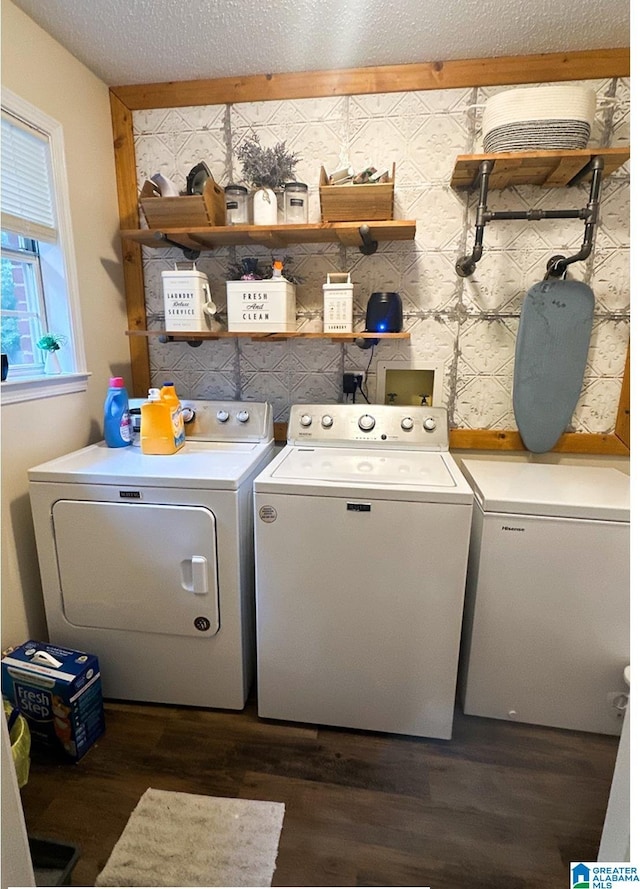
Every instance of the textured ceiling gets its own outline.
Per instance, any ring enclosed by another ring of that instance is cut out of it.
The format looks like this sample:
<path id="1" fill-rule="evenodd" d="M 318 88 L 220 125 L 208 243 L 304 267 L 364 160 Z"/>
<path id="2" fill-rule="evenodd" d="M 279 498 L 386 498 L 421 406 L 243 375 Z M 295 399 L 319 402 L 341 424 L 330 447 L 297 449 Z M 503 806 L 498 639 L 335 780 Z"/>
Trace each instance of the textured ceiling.
<path id="1" fill-rule="evenodd" d="M 409 0 L 259 0 L 117 0 L 13 0 L 17 5 L 109 86 L 245 75 L 320 70 L 621 47 L 629 46 L 630 2 L 624 0 Z"/>

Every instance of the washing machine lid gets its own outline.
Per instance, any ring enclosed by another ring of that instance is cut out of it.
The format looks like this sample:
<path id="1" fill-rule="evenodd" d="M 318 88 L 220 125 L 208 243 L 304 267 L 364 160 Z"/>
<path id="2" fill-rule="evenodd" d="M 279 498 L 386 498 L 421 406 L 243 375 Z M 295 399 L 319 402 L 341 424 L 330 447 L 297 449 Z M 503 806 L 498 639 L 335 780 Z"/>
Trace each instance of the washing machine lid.
<path id="1" fill-rule="evenodd" d="M 406 499 L 443 502 L 473 502 L 473 493 L 449 453 L 394 449 L 286 446 L 280 456 L 265 468 L 254 482 L 255 491 L 263 490 L 333 496 L 352 495 L 356 491 L 362 496 L 380 497 L 384 499 L 397 499 L 399 495 Z"/>
<path id="2" fill-rule="evenodd" d="M 630 515 L 630 494 L 629 477 L 615 468 L 603 467 L 548 464 L 470 458 L 461 461 L 462 470 L 472 486 L 478 503 L 485 513 L 506 513 L 628 522 Z"/>
<path id="3" fill-rule="evenodd" d="M 117 484 L 183 488 L 197 484 L 198 488 L 221 490 L 236 489 L 268 459 L 273 450 L 273 442 L 217 442 L 188 440 L 177 453 L 170 455 L 145 455 L 136 447 L 110 448 L 103 441 L 29 469 L 29 482 L 61 482 L 95 484 Z"/>

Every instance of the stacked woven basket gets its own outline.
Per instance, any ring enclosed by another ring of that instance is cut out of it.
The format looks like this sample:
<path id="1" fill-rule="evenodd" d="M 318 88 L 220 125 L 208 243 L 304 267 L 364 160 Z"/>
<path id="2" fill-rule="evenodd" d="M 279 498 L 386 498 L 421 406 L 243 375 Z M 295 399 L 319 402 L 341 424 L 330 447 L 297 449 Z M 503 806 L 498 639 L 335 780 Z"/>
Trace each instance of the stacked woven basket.
<path id="1" fill-rule="evenodd" d="M 587 147 L 596 110 L 596 95 L 594 90 L 580 85 L 559 85 L 507 90 L 490 97 L 484 109 L 482 128 L 484 151 L 488 153 L 521 151 L 581 149 Z"/>

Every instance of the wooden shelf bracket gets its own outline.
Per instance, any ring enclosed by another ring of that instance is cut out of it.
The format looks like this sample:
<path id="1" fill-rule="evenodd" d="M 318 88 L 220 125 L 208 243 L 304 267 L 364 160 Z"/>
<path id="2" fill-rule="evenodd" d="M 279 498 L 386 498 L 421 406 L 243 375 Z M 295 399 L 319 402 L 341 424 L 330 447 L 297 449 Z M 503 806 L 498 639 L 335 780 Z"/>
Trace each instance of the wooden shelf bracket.
<path id="1" fill-rule="evenodd" d="M 370 227 L 366 224 L 362 224 L 358 230 L 362 243 L 359 247 L 360 252 L 364 255 L 372 255 L 378 250 L 378 242 L 372 238 Z"/>
<path id="2" fill-rule="evenodd" d="M 162 243 L 172 246 L 177 247 L 181 249 L 186 260 L 190 261 L 194 261 L 199 258 L 201 251 L 200 249 L 192 248 L 185 245 L 181 244 L 162 232 L 156 231 L 153 237 Z"/>
<path id="3" fill-rule="evenodd" d="M 597 155 L 566 185 L 573 185 L 590 173 L 591 177 L 590 197 L 586 207 L 576 210 L 540 210 L 532 209 L 520 211 L 492 211 L 488 209 L 487 204 L 490 179 L 495 163 L 493 159 L 482 160 L 479 166 L 478 179 L 479 194 L 476 221 L 475 243 L 471 254 L 459 258 L 455 264 L 456 273 L 461 277 L 468 277 L 475 271 L 476 265 L 483 253 L 483 238 L 485 225 L 494 220 L 517 220 L 565 219 L 578 218 L 584 220 L 585 228 L 583 242 L 579 251 L 571 256 L 554 255 L 547 263 L 547 271 L 545 277 L 563 278 L 569 264 L 586 259 L 591 253 L 595 228 L 597 221 L 605 163 L 603 157 Z"/>

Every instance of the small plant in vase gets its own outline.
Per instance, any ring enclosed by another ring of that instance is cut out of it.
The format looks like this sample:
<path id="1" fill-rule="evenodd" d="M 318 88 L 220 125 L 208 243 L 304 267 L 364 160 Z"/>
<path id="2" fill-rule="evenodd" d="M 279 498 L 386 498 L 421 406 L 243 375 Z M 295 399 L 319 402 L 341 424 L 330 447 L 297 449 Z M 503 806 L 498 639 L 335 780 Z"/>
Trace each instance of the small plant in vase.
<path id="1" fill-rule="evenodd" d="M 36 345 L 40 349 L 45 353 L 44 366 L 44 373 L 51 375 L 61 373 L 61 367 L 57 353 L 67 342 L 67 337 L 61 334 L 51 333 L 45 333 L 38 341 Z"/>
<path id="2" fill-rule="evenodd" d="M 237 262 L 233 262 L 227 267 L 226 280 L 230 281 L 239 280 L 263 280 L 273 278 L 273 267 L 276 260 L 282 262 L 282 277 L 295 284 L 300 284 L 305 280 L 292 271 L 293 258 L 288 255 L 272 255 L 270 261 L 264 260 L 264 268 L 259 267 L 260 260 L 255 258 L 244 258 Z"/>
<path id="3" fill-rule="evenodd" d="M 281 190 L 286 182 L 294 179 L 294 170 L 300 159 L 298 153 L 287 151 L 285 142 L 279 142 L 273 147 L 262 147 L 258 134 L 252 133 L 236 150 L 236 155 L 241 162 L 243 179 L 255 189 L 253 201 L 254 215 L 253 222 L 257 225 L 277 225 L 277 203 L 276 190 Z"/>

